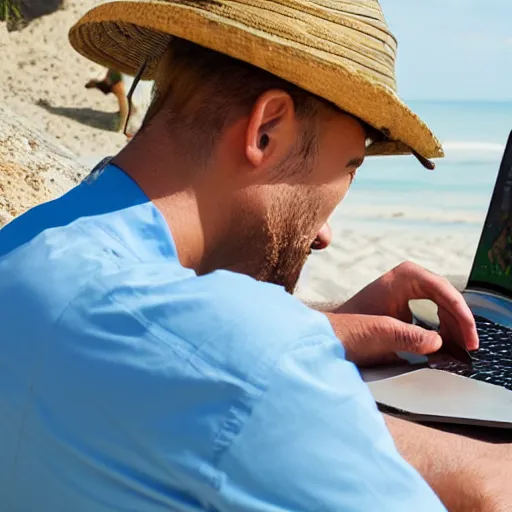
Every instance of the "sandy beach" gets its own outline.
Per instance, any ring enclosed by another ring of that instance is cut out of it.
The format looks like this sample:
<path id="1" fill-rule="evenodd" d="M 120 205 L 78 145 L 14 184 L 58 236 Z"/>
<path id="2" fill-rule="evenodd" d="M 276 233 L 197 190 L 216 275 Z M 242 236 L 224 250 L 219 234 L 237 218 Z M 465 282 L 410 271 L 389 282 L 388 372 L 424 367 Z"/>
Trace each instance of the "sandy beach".
<path id="1" fill-rule="evenodd" d="M 67 31 L 79 15 L 99 2 L 92 0 L 68 0 L 64 9 L 31 22 L 29 26 L 20 31 L 7 33 L 5 23 L 0 23 L 0 50 L 2 55 L 9 55 L 9 59 L 3 59 L 0 77 L 0 95 L 3 104 L 16 113 L 29 120 L 33 127 L 55 140 L 75 156 L 77 160 L 90 167 L 103 156 L 114 154 L 126 143 L 125 136 L 114 131 L 117 106 L 115 98 L 94 90 L 86 90 L 84 86 L 89 79 L 102 77 L 104 70 L 75 53 L 67 42 Z M 406 205 L 372 207 L 370 198 L 364 206 L 350 199 L 337 211 L 332 220 L 333 244 L 329 249 L 310 258 L 304 273 L 299 292 L 300 296 L 312 301 L 345 299 L 385 272 L 404 260 L 412 260 L 440 274 L 466 276 L 469 272 L 479 237 L 478 223 L 484 221 L 479 212 L 472 229 L 439 229 L 438 223 L 424 223 L 420 229 L 411 221 L 417 219 L 419 210 Z M 34 186 L 16 210 L 16 214 L 32 205 L 48 199 L 55 191 L 49 193 Z M 0 193 L 11 201 L 13 192 L 6 183 L 6 168 L 0 166 Z M 13 169 L 12 180 L 20 179 L 19 169 Z M 436 214 L 442 217 L 443 212 L 425 212 L 424 218 Z M 29 178 L 37 181 L 37 175 Z"/>

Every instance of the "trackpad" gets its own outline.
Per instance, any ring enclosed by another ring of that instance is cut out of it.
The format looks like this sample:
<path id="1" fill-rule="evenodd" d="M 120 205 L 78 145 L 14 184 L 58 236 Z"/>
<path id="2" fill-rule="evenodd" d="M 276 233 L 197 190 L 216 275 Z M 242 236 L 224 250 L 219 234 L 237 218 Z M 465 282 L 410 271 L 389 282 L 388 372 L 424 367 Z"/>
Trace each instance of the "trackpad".
<path id="1" fill-rule="evenodd" d="M 368 383 L 370 389 L 377 403 L 388 407 L 414 420 L 423 421 L 437 421 L 512 428 L 512 392 L 504 388 L 490 384 L 473 380 L 443 371 L 428 369 L 421 369 L 395 377 Z"/>

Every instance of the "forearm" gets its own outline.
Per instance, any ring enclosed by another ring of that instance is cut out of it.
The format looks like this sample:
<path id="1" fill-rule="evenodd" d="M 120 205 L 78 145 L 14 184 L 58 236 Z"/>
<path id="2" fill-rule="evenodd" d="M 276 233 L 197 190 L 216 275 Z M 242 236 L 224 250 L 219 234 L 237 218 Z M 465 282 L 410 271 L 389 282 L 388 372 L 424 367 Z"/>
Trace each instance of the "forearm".
<path id="1" fill-rule="evenodd" d="M 441 499 L 449 511 L 480 511 L 485 498 L 485 483 L 480 475 L 481 465 L 487 465 L 492 458 L 493 451 L 497 449 L 494 445 L 425 427 L 385 415 L 385 420 L 397 447 L 402 456 L 419 472 Z"/>

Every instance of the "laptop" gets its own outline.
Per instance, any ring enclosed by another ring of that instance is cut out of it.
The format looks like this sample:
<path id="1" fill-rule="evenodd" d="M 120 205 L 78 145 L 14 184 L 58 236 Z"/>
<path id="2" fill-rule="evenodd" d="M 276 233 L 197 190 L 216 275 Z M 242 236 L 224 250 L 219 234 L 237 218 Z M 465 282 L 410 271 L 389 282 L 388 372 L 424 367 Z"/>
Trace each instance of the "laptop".
<path id="1" fill-rule="evenodd" d="M 512 135 L 511 131 L 505 151 L 468 282 L 463 295 L 475 317 L 480 343 L 479 350 L 470 354 L 470 358 L 457 356 L 457 351 L 427 358 L 404 355 L 407 360 L 403 365 L 362 370 L 361 373 L 382 411 L 415 420 L 422 421 L 498 427 L 512 430 Z M 439 322 L 434 311 L 425 304 L 411 308 L 416 323 L 428 328 L 438 329 Z"/>

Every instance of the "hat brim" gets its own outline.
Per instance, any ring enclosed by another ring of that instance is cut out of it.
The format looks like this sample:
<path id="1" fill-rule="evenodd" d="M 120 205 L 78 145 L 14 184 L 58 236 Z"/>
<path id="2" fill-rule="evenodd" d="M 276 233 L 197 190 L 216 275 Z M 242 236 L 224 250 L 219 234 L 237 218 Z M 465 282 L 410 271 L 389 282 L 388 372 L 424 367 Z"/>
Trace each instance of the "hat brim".
<path id="1" fill-rule="evenodd" d="M 386 140 L 370 146 L 368 155 L 391 155 L 417 153 L 425 158 L 436 158 L 444 156 L 441 144 L 427 126 L 396 94 L 391 88 L 377 83 L 349 65 L 341 66 L 329 53 L 310 48 L 301 43 L 283 38 L 201 8 L 201 2 L 196 4 L 160 2 L 141 3 L 126 1 L 119 1 L 100 5 L 88 12 L 69 31 L 70 44 L 83 56 L 100 64 L 134 76 L 146 61 L 147 66 L 141 79 L 152 80 L 158 63 L 173 35 L 254 65 L 288 81 L 328 101 L 365 122 L 386 136 Z"/>

